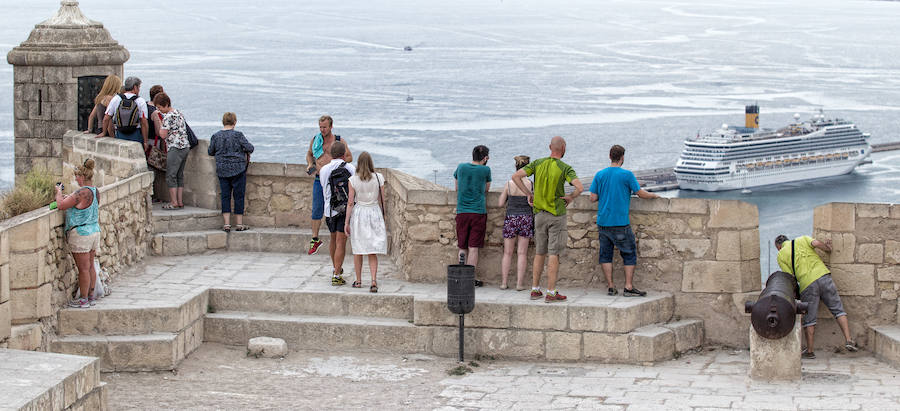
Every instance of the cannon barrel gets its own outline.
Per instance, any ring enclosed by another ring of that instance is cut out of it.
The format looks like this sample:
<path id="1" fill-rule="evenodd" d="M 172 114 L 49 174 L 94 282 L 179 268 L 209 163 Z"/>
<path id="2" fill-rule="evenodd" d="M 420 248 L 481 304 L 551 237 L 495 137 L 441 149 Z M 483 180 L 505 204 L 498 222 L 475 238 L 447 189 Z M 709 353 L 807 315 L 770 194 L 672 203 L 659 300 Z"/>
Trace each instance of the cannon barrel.
<path id="1" fill-rule="evenodd" d="M 807 313 L 807 304 L 794 299 L 797 292 L 797 284 L 793 276 L 785 272 L 777 271 L 770 275 L 758 299 L 755 303 L 749 301 L 745 303 L 745 312 L 751 313 L 751 323 L 756 332 L 762 337 L 769 339 L 779 339 L 790 333 L 794 326 L 797 314 Z"/>

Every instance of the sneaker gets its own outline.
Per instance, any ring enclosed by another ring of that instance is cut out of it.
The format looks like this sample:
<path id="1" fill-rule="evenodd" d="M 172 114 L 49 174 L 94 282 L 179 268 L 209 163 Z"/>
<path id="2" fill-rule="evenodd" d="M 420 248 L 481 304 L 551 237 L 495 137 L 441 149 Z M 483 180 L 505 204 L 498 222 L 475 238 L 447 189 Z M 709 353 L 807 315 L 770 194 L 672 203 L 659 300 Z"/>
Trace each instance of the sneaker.
<path id="1" fill-rule="evenodd" d="M 857 344 L 855 341 L 849 340 L 845 345 L 845 349 L 849 352 L 857 352 L 859 349 Z"/>
<path id="2" fill-rule="evenodd" d="M 641 291 L 636 288 L 631 288 L 633 289 L 624 289 L 623 294 L 626 297 L 634 297 L 638 296 L 641 297 L 646 296 L 647 293 L 645 291 Z"/>
<path id="3" fill-rule="evenodd" d="M 332 286 L 341 286 L 346 284 L 346 281 L 341 277 L 343 276 L 333 276 L 332 281 Z"/>
<path id="4" fill-rule="evenodd" d="M 73 300 L 68 303 L 68 307 L 75 308 L 87 308 L 91 305 L 87 298 L 79 298 Z"/>
<path id="5" fill-rule="evenodd" d="M 479 280 L 475 279 L 477 280 L 474 280 L 474 286 L 477 287 L 481 287 L 483 286 L 483 282 Z"/>
<path id="6" fill-rule="evenodd" d="M 548 303 L 564 301 L 568 298 L 557 291 L 555 294 L 552 294 L 548 293 L 545 298 L 545 303 Z"/>
<path id="7" fill-rule="evenodd" d="M 88 299 L 89 306 L 95 306 L 96 302 L 96 299 L 92 296 L 91 295 Z"/>
<path id="8" fill-rule="evenodd" d="M 803 349 L 801 356 L 802 359 L 815 359 L 816 357 L 815 353 L 814 352 L 810 352 L 806 349 Z"/>
<path id="9" fill-rule="evenodd" d="M 618 294 L 618 292 L 616 288 L 608 288 L 608 296 L 614 296 Z"/>
<path id="10" fill-rule="evenodd" d="M 311 240 L 309 245 L 308 254 L 309 255 L 311 255 L 316 254 L 320 246 L 324 244 L 323 241 L 319 240 Z"/>
<path id="11" fill-rule="evenodd" d="M 531 293 L 530 297 L 532 300 L 536 300 L 541 298 L 543 295 L 543 293 L 539 290 L 532 290 Z"/>

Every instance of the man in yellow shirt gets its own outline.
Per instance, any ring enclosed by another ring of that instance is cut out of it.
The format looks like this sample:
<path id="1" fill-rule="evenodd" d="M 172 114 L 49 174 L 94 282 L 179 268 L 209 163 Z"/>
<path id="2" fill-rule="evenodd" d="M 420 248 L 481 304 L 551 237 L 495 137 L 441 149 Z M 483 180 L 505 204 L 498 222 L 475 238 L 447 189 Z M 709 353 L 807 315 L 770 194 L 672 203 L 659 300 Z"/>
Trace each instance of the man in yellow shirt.
<path id="1" fill-rule="evenodd" d="M 778 250 L 777 261 L 782 271 L 793 274 L 798 282 L 802 301 L 808 303 L 809 307 L 807 314 L 803 315 L 801 322 L 807 342 L 807 348 L 803 350 L 802 357 L 808 359 L 814 359 L 814 334 L 817 321 L 818 304 L 820 299 L 824 302 L 835 318 L 845 338 L 845 348 L 852 352 L 858 351 L 857 345 L 851 338 L 847 316 L 829 270 L 815 251 L 816 247 L 826 252 L 832 252 L 831 240 L 820 241 L 807 236 L 802 236 L 790 241 L 785 235 L 778 235 L 775 240 L 775 245 Z"/>

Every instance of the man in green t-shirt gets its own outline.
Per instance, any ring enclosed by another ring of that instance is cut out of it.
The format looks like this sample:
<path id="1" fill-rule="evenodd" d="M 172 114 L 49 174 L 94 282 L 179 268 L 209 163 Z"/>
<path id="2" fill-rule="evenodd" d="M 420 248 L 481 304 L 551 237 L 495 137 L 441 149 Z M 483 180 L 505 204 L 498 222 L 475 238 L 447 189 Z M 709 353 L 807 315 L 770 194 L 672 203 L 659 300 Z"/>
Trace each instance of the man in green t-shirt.
<path id="1" fill-rule="evenodd" d="M 781 270 L 794 275 L 798 283 L 802 301 L 809 303 L 808 312 L 802 316 L 802 324 L 808 347 L 802 351 L 803 358 L 812 359 L 816 358 L 814 351 L 814 336 L 819 300 L 824 301 L 826 305 L 835 318 L 845 338 L 845 348 L 849 351 L 854 352 L 858 350 L 857 345 L 851 338 L 847 316 L 829 270 L 816 252 L 815 247 L 826 252 L 831 252 L 832 244 L 830 239 L 823 242 L 807 236 L 802 236 L 790 241 L 786 235 L 778 235 L 775 240 L 775 245 L 778 250 L 777 261 Z"/>
<path id="2" fill-rule="evenodd" d="M 530 298 L 534 300 L 541 298 L 542 294 L 540 284 L 545 257 L 549 254 L 548 263 L 548 283 L 545 303 L 563 301 L 567 298 L 556 290 L 556 283 L 559 265 L 559 256 L 565 253 L 568 236 L 567 231 L 566 208 L 583 192 L 583 187 L 572 167 L 560 160 L 566 153 L 566 142 L 562 137 L 556 136 L 551 139 L 550 148 L 550 156 L 533 161 L 519 170 L 512 176 L 512 180 L 521 191 L 527 194 L 535 214 L 535 226 L 534 235 L 536 247 L 533 268 L 533 285 Z M 533 193 L 522 181 L 526 176 L 535 175 Z M 571 194 L 565 195 L 565 185 L 566 181 L 576 188 Z"/>

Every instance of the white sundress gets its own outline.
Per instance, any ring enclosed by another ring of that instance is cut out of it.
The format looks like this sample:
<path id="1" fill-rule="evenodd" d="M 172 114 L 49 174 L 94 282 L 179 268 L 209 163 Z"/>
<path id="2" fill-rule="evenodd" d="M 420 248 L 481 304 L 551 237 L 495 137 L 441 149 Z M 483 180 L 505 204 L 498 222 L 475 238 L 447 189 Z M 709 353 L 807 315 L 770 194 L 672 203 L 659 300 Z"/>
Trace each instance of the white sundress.
<path id="1" fill-rule="evenodd" d="M 387 241 L 386 228 L 379 201 L 379 191 L 384 182 L 383 175 L 375 173 L 369 181 L 362 181 L 358 175 L 351 176 L 349 181 L 355 192 L 355 202 L 349 222 L 351 247 L 354 255 L 381 254 L 387 254 Z"/>

